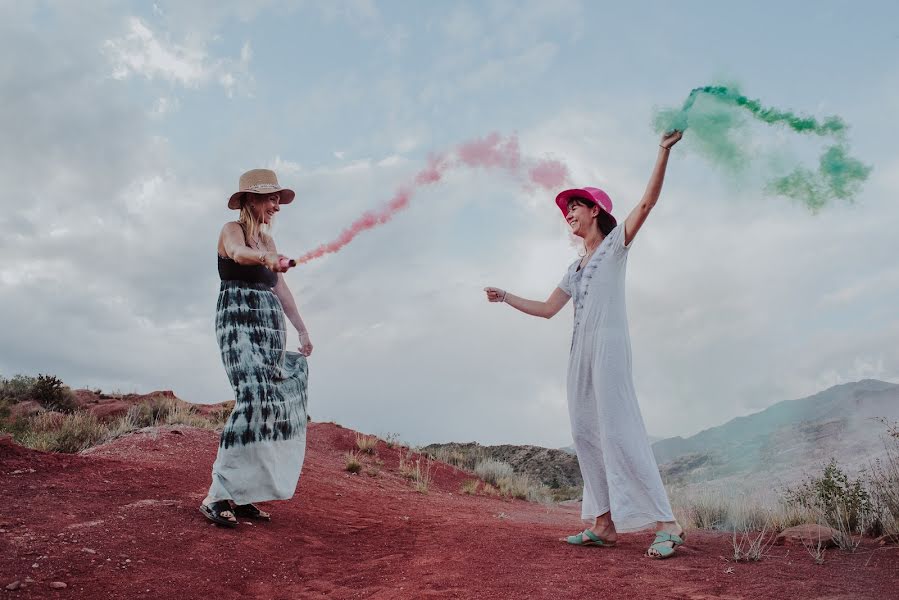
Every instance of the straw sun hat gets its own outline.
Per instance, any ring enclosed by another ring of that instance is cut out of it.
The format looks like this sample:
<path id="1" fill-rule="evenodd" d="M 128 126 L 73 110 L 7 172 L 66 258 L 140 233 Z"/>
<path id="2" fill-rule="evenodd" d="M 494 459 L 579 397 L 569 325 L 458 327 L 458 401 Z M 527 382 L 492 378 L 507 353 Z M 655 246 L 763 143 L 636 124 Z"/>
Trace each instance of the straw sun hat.
<path id="1" fill-rule="evenodd" d="M 229 209 L 240 209 L 242 199 L 246 193 L 251 193 L 268 195 L 277 193 L 281 195 L 279 204 L 287 204 L 293 201 L 295 195 L 294 191 L 280 186 L 274 171 L 267 169 L 253 169 L 241 174 L 239 181 L 239 191 L 235 193 L 229 198 L 228 205 Z"/>

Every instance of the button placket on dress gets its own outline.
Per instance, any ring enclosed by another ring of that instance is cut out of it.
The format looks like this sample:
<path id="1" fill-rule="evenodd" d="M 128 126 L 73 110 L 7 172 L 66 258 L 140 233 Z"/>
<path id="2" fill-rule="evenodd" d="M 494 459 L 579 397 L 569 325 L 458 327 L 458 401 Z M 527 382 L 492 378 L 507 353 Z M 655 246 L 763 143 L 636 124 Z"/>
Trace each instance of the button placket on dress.
<path id="1" fill-rule="evenodd" d="M 610 236 L 605 237 L 602 242 L 588 262 L 582 269 L 579 276 L 572 287 L 575 292 L 574 321 L 571 348 L 573 350 L 575 338 L 579 327 L 582 321 L 583 310 L 591 279 L 609 248 L 606 243 Z M 570 276 L 578 273 L 576 267 Z"/>

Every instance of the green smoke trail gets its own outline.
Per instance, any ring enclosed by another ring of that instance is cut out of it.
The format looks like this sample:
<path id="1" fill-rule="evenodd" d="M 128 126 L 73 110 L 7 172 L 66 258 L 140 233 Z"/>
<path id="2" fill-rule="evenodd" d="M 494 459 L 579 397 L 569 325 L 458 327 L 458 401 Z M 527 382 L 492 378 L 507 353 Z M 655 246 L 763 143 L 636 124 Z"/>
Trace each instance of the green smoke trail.
<path id="1" fill-rule="evenodd" d="M 814 213 L 835 199 L 852 201 L 871 171 L 870 167 L 851 157 L 845 137 L 848 127 L 839 117 L 829 117 L 820 121 L 812 117 L 800 116 L 788 111 L 763 106 L 758 100 L 748 98 L 735 87 L 721 86 L 706 86 L 692 90 L 681 108 L 657 109 L 652 123 L 657 132 L 690 129 L 690 144 L 715 164 L 734 172 L 743 171 L 759 157 L 758 148 L 749 151 L 745 129 L 749 118 L 768 125 L 783 126 L 798 134 L 813 135 L 829 138 L 834 141 L 820 157 L 817 172 L 801 166 L 794 166 L 787 175 L 773 176 L 765 186 L 765 192 L 791 198 L 802 203 Z M 780 163 L 779 170 L 785 171 L 783 161 L 772 157 L 769 162 Z"/>

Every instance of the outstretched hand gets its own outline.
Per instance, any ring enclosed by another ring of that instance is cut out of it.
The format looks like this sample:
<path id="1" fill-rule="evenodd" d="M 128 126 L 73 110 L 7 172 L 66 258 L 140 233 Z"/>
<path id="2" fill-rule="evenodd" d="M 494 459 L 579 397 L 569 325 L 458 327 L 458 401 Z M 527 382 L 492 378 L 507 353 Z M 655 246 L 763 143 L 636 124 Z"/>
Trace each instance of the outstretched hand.
<path id="1" fill-rule="evenodd" d="M 290 267 L 289 261 L 290 259 L 284 255 L 273 252 L 269 252 L 264 255 L 263 260 L 264 266 L 275 273 L 285 273 Z"/>
<path id="2" fill-rule="evenodd" d="M 674 131 L 663 134 L 660 144 L 661 147 L 670 150 L 683 136 L 683 132 L 678 130 L 672 130 Z"/>

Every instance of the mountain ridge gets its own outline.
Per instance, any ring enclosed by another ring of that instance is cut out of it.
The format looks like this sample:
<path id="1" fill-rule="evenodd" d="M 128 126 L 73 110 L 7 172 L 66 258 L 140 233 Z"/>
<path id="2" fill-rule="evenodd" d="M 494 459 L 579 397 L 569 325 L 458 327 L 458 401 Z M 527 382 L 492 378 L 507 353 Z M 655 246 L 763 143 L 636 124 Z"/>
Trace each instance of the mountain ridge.
<path id="1" fill-rule="evenodd" d="M 651 445 L 664 480 L 669 484 L 686 486 L 714 482 L 730 485 L 756 487 L 762 484 L 791 485 L 820 468 L 829 458 L 834 457 L 848 472 L 858 472 L 884 452 L 880 437 L 886 427 L 875 419 L 899 420 L 899 385 L 874 379 L 863 380 L 835 385 L 803 398 L 779 401 L 757 412 L 733 418 L 718 426 L 707 428 L 689 437 L 676 436 L 659 440 Z M 577 460 L 568 447 L 556 450 L 527 445 L 508 445 L 482 446 L 474 442 L 450 443 L 425 445 L 424 451 L 435 453 L 442 448 L 447 452 L 480 453 L 481 457 L 508 462 L 516 472 L 530 475 L 551 487 L 579 488 L 582 484 Z"/>

